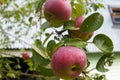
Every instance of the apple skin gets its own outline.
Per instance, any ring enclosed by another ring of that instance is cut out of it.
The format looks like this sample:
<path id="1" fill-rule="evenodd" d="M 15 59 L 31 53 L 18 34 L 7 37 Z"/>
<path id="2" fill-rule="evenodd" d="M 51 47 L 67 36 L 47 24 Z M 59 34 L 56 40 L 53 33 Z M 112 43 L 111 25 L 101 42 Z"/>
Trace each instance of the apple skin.
<path id="1" fill-rule="evenodd" d="M 84 41 L 87 41 L 88 40 L 93 36 L 94 32 L 83 32 L 80 30 L 80 28 L 82 24 L 85 19 L 83 16 L 81 17 L 79 17 L 75 19 L 75 26 L 73 27 L 79 28 L 79 30 L 70 30 L 68 31 L 70 36 L 74 38 L 78 38 Z"/>
<path id="2" fill-rule="evenodd" d="M 64 47 L 59 47 L 53 55 L 52 57 L 51 64 L 52 69 L 56 76 L 57 76 L 63 79 L 70 80 L 79 76 L 79 74 L 83 71 L 85 67 L 87 62 L 87 58 L 85 52 L 83 50 L 76 47 L 70 46 L 62 46 Z"/>
<path id="3" fill-rule="evenodd" d="M 82 24 L 85 18 L 86 17 L 81 16 L 83 17 L 79 17 L 75 19 L 75 26 L 76 28 L 80 28 L 80 27 Z"/>
<path id="4" fill-rule="evenodd" d="M 47 21 L 49 21 L 53 27 L 59 27 L 66 21 L 68 21 L 71 16 L 72 12 L 72 9 L 70 4 L 68 0 L 48 0 L 45 2 L 44 9 L 44 15 Z"/>
<path id="5" fill-rule="evenodd" d="M 28 53 L 23 53 L 22 56 L 24 59 L 30 59 L 30 54 Z"/>

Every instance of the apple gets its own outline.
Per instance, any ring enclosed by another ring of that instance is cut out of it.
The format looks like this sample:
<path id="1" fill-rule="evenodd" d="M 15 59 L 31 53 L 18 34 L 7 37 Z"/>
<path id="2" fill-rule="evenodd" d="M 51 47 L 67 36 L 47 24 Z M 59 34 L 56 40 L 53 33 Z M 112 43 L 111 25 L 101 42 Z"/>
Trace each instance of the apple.
<path id="1" fill-rule="evenodd" d="M 23 53 L 22 56 L 24 59 L 30 59 L 30 54 L 26 52 L 27 53 Z"/>
<path id="2" fill-rule="evenodd" d="M 53 27 L 60 27 L 64 22 L 69 20 L 71 16 L 72 12 L 72 9 L 70 4 L 68 0 L 46 0 L 44 7 L 44 15 L 47 21 L 49 21 Z"/>
<path id="3" fill-rule="evenodd" d="M 76 28 L 80 28 L 80 27 L 82 24 L 85 18 L 84 16 L 80 17 L 79 17 L 75 19 L 75 26 Z"/>
<path id="4" fill-rule="evenodd" d="M 79 30 L 70 30 L 68 31 L 70 36 L 74 38 L 78 38 L 84 41 L 87 41 L 88 40 L 93 36 L 94 32 L 83 32 L 80 30 L 80 28 L 82 24 L 85 19 L 85 17 L 81 16 L 83 17 L 79 17 L 75 19 L 75 26 L 73 27 L 79 28 Z"/>
<path id="5" fill-rule="evenodd" d="M 51 67 L 56 76 L 60 77 L 61 78 L 66 80 L 70 80 L 79 76 L 79 74 L 83 71 L 85 67 L 87 62 L 87 58 L 85 53 L 82 49 L 72 46 L 61 46 L 63 47 L 59 47 L 55 52 L 52 57 L 51 63 Z"/>

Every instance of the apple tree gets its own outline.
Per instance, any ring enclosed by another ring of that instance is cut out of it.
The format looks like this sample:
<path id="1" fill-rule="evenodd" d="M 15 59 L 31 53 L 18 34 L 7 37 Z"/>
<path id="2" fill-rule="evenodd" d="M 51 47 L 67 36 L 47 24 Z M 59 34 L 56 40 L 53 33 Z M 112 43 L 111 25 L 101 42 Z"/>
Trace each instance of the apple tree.
<path id="1" fill-rule="evenodd" d="M 9 48 L 10 47 L 17 42 L 30 46 L 31 51 L 32 53 L 32 57 L 31 57 L 27 54 L 22 54 L 25 61 L 29 66 L 29 70 L 24 73 L 19 71 L 13 70 L 11 66 L 8 64 L 10 63 L 7 59 L 7 63 L 5 67 L 1 64 L 0 63 L 0 68 L 4 70 L 0 70 L 0 78 L 2 78 L 3 72 L 7 72 L 7 76 L 9 77 L 16 78 L 20 76 L 20 75 L 24 75 L 31 76 L 43 79 L 44 80 L 48 80 L 52 79 L 57 80 L 63 79 L 64 80 L 106 80 L 105 74 L 102 75 L 98 73 L 94 74 L 89 73 L 95 69 L 99 72 L 106 72 L 110 70 L 105 67 L 106 66 L 111 66 L 113 62 L 114 57 L 114 53 L 113 50 L 114 46 L 112 40 L 106 35 L 101 33 L 94 36 L 94 32 L 101 28 L 104 21 L 104 17 L 98 12 L 96 11 L 100 8 L 105 8 L 103 4 L 101 4 L 99 0 L 44 0 L 20 0 L 22 1 L 16 0 L 0 0 L 0 36 L 1 34 L 0 41 L 0 46 L 5 48 Z M 102 55 L 101 57 L 96 64 L 96 67 L 92 69 L 89 69 L 90 62 L 87 58 L 87 54 L 89 54 L 86 48 L 89 44 L 93 44 L 100 50 Z M 26 38 L 29 34 L 29 40 L 33 40 L 33 44 L 27 42 L 22 38 Z M 33 71 L 34 73 L 33 74 L 29 74 L 28 71 Z M 90 43 L 89 40 L 92 36 L 93 39 Z M 0 53 L 4 54 L 4 50 L 3 49 Z M 0 60 L 1 63 L 3 63 L 4 59 Z M 32 30 L 36 31 L 32 33 Z M 12 55 L 10 56 L 14 57 L 16 56 Z M 7 68 L 7 71 L 4 69 Z M 4 56 L 0 56 L 2 58 Z"/>

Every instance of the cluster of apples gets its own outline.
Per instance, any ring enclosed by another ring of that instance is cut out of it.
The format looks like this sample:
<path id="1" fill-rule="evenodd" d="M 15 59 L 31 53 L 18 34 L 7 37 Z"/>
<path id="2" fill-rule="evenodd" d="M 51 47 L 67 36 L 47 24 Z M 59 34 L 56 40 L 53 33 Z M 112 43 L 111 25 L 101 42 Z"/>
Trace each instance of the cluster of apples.
<path id="1" fill-rule="evenodd" d="M 54 53 L 52 57 L 51 64 L 52 69 L 56 76 L 61 77 L 61 78 L 69 80 L 75 78 L 80 75 L 80 74 L 84 69 L 87 63 L 87 58 L 85 53 L 84 50 L 73 46 L 62 46 L 58 48 Z M 47 21 L 49 21 L 52 26 L 54 27 L 58 27 L 62 26 L 65 22 L 70 20 L 72 13 L 72 8 L 70 2 L 67 0 L 46 0 L 44 7 L 44 15 Z M 69 30 L 68 32 L 71 37 L 76 38 L 80 38 L 80 39 L 85 41 L 90 39 L 90 37 L 94 34 L 92 33 L 84 32 L 80 31 L 80 29 L 78 30 Z M 85 18 L 80 16 L 81 17 L 77 17 L 74 22 L 75 23 L 74 27 L 80 28 Z"/>
<path id="2" fill-rule="evenodd" d="M 46 19 L 46 20 L 50 22 L 51 26 L 55 27 L 59 27 L 63 25 L 65 22 L 70 20 L 72 13 L 72 8 L 69 2 L 69 0 L 46 0 L 44 7 L 44 15 Z M 85 17 L 83 16 L 79 16 L 81 17 L 76 17 L 76 19 L 74 19 L 74 24 L 76 24 L 72 27 L 79 28 L 79 30 L 70 30 L 68 31 L 70 36 L 74 38 L 78 38 L 85 41 L 89 40 L 93 35 L 94 32 L 82 32 L 80 29 L 81 26 L 85 19 Z"/>

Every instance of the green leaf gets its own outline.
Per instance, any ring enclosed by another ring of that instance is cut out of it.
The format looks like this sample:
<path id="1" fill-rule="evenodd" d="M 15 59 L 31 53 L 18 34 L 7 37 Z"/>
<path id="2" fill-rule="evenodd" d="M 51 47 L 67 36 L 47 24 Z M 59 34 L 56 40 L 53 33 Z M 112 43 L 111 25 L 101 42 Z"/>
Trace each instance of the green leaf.
<path id="1" fill-rule="evenodd" d="M 78 2 L 78 4 L 76 6 L 76 12 L 77 10 L 76 14 L 77 12 L 77 17 L 82 16 L 84 15 L 85 11 L 85 4 L 84 6 L 85 2 L 84 4 L 83 0 L 77 0 Z"/>
<path id="2" fill-rule="evenodd" d="M 20 15 L 19 13 L 16 13 L 14 17 L 17 21 L 19 21 L 21 16 Z"/>
<path id="3" fill-rule="evenodd" d="M 33 18 L 34 17 L 29 17 L 28 21 L 31 23 Z"/>
<path id="4" fill-rule="evenodd" d="M 54 40 L 52 40 L 48 42 L 47 46 L 46 50 L 47 48 L 47 53 L 51 58 L 53 54 L 54 45 L 55 47 L 56 43 Z"/>
<path id="5" fill-rule="evenodd" d="M 48 22 L 44 22 L 41 26 L 41 30 L 45 31 L 46 29 L 51 27 L 51 24 Z"/>
<path id="6" fill-rule="evenodd" d="M 97 5 L 101 8 L 105 9 L 105 6 L 103 4 L 99 3 Z"/>
<path id="7" fill-rule="evenodd" d="M 45 76 L 50 77 L 55 76 L 52 70 L 53 69 L 42 67 L 43 66 L 38 66 L 36 70 L 38 72 L 43 76 Z"/>
<path id="8" fill-rule="evenodd" d="M 86 18 L 81 26 L 80 30 L 84 32 L 92 32 L 98 30 L 102 25 L 104 20 L 102 15 L 98 13 L 94 13 L 92 14 Z"/>
<path id="9" fill-rule="evenodd" d="M 68 46 L 75 46 L 79 48 L 83 48 L 87 46 L 87 42 L 79 40 L 80 39 L 70 39 L 72 40 L 68 40 L 65 44 Z"/>
<path id="10" fill-rule="evenodd" d="M 80 28 L 75 28 L 75 22 L 71 20 L 66 22 L 65 22 L 63 26 L 65 30 L 78 30 Z"/>
<path id="11" fill-rule="evenodd" d="M 54 45 L 53 49 L 53 53 L 60 47 L 64 45 L 64 43 L 62 42 L 57 43 L 56 45 Z"/>
<path id="12" fill-rule="evenodd" d="M 75 4 L 76 1 L 72 0 L 71 0 L 72 10 L 72 17 L 73 19 L 77 17 L 83 16 L 84 15 L 86 10 L 85 11 L 85 6 L 83 1 L 81 0 L 77 0 L 77 4 L 76 2 Z"/>
<path id="13" fill-rule="evenodd" d="M 107 36 L 103 34 L 99 34 L 95 36 L 93 40 L 93 42 L 97 48 L 99 48 L 102 52 L 103 50 L 104 54 L 109 55 L 111 55 L 113 50 L 113 43 L 111 39 Z"/>
<path id="14" fill-rule="evenodd" d="M 105 66 L 107 56 L 105 55 L 103 55 L 99 60 L 97 63 L 96 68 L 97 70 L 101 72 L 106 72 L 110 70 L 108 69 L 107 69 L 103 66 Z"/>
<path id="15" fill-rule="evenodd" d="M 92 4 L 94 11 L 97 11 L 99 9 L 98 5 L 94 3 L 95 4 Z"/>
<path id="16" fill-rule="evenodd" d="M 36 52 L 37 51 L 32 50 L 33 55 L 32 58 L 33 62 L 38 65 L 43 66 L 45 66 L 49 64 L 50 62 L 50 60 L 48 59 L 46 59 Z"/>
<path id="17" fill-rule="evenodd" d="M 38 48 L 39 49 L 44 53 L 45 52 L 45 48 L 42 43 L 39 39 L 36 39 L 35 42 L 35 44 Z"/>
<path id="18" fill-rule="evenodd" d="M 38 53 L 34 50 L 32 50 L 33 56 L 32 57 L 32 61 L 33 59 L 34 63 L 42 66 L 45 66 L 49 64 L 50 60 L 43 57 Z M 35 42 L 35 44 L 40 51 L 44 54 L 45 54 L 45 50 L 44 46 L 43 46 L 41 41 L 37 39 Z"/>
<path id="19" fill-rule="evenodd" d="M 46 0 L 38 0 L 36 3 L 37 7 L 36 8 L 36 12 L 39 12 L 42 8 L 43 5 Z"/>
<path id="20" fill-rule="evenodd" d="M 15 34 L 19 34 L 21 32 L 19 31 L 15 31 Z"/>
<path id="21" fill-rule="evenodd" d="M 16 75 L 13 73 L 9 73 L 11 72 L 7 73 L 7 76 L 11 78 L 16 78 Z"/>
<path id="22" fill-rule="evenodd" d="M 50 33 L 46 33 L 46 35 L 45 33 L 46 37 L 43 43 L 44 45 L 52 35 L 53 33 L 48 34 Z"/>
<path id="23" fill-rule="evenodd" d="M 15 3 L 14 2 L 14 6 L 17 8 L 19 8 L 19 5 Z"/>
<path id="24" fill-rule="evenodd" d="M 75 4 L 76 10 L 76 17 L 83 16 L 85 12 L 84 5 L 82 4 Z"/>

